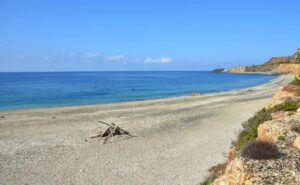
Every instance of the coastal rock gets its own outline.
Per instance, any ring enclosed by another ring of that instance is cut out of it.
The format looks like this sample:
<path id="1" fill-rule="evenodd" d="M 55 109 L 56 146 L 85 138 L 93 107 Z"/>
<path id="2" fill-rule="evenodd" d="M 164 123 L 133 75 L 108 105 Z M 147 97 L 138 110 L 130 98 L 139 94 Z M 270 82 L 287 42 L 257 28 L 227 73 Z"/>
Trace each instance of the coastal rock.
<path id="1" fill-rule="evenodd" d="M 242 158 L 238 157 L 228 164 L 227 168 L 226 169 L 224 175 L 223 175 L 216 179 L 213 183 L 213 185 L 233 185 L 242 184 L 249 185 L 252 183 L 250 182 L 249 181 L 250 177 L 254 175 L 253 174 L 248 172 L 245 165 L 244 166 L 244 161 Z"/>
<path id="2" fill-rule="evenodd" d="M 202 96 L 202 93 L 197 92 L 193 92 L 192 95 L 193 97 L 198 96 Z"/>
<path id="3" fill-rule="evenodd" d="M 228 163 L 229 164 L 235 157 L 237 153 L 236 147 L 233 146 L 233 148 L 232 146 L 228 154 L 226 163 Z"/>
<path id="4" fill-rule="evenodd" d="M 296 53 L 294 55 L 290 56 L 277 57 L 273 57 L 269 60 L 263 64 L 259 65 L 244 66 L 240 66 L 234 67 L 228 72 L 235 73 L 254 72 L 265 72 L 278 74 L 285 73 L 299 74 L 300 72 L 300 66 L 299 68 L 300 62 L 300 49 L 297 49 Z"/>
<path id="5" fill-rule="evenodd" d="M 244 66 L 237 66 L 232 68 L 228 71 L 231 73 L 242 73 L 246 72 L 246 67 Z"/>
<path id="6" fill-rule="evenodd" d="M 289 63 L 291 59 L 291 57 L 273 57 L 266 63 L 269 64 L 278 64 L 285 63 Z"/>
<path id="7" fill-rule="evenodd" d="M 300 74 L 300 64 L 281 64 L 271 72 L 278 73 L 291 73 L 295 75 Z"/>
<path id="8" fill-rule="evenodd" d="M 211 175 L 212 173 L 212 175 L 217 177 L 220 176 L 225 173 L 225 170 L 228 164 L 230 164 L 231 161 L 234 160 L 235 157 L 237 152 L 236 149 L 236 147 L 232 146 L 227 156 L 227 159 L 225 163 L 221 163 L 210 168 L 209 171 Z"/>
<path id="9" fill-rule="evenodd" d="M 273 107 L 278 104 L 282 103 L 287 99 L 294 97 L 294 93 L 286 91 L 280 90 L 278 91 L 277 91 L 270 101 L 267 103 L 266 108 L 268 109 Z"/>
<path id="10" fill-rule="evenodd" d="M 289 139 L 291 142 L 295 136 L 296 137 L 295 133 L 291 131 L 291 128 L 294 123 L 298 121 L 300 121 L 300 116 L 298 115 L 296 115 L 288 117 L 288 115 L 282 115 L 282 117 L 272 120 L 265 122 L 258 127 L 258 133 L 257 140 L 261 140 L 265 141 L 276 142 L 278 141 L 278 137 L 281 136 L 285 138 L 285 139 Z"/>
<path id="11" fill-rule="evenodd" d="M 281 129 L 280 126 L 281 125 L 275 124 L 274 125 L 272 121 L 269 121 L 262 124 L 258 127 L 258 135 L 257 140 L 261 140 L 266 141 L 273 142 L 277 140 L 278 136 L 282 135 Z"/>
<path id="12" fill-rule="evenodd" d="M 289 112 L 281 111 L 276 112 L 271 114 L 273 120 L 278 119 L 282 119 L 288 116 L 289 114 Z"/>
<path id="13" fill-rule="evenodd" d="M 295 140 L 293 146 L 299 149 L 300 149 L 300 136 L 298 136 Z"/>
<path id="14" fill-rule="evenodd" d="M 218 68 L 213 70 L 212 71 L 212 72 L 219 73 L 225 72 L 227 70 L 224 68 Z"/>
<path id="15" fill-rule="evenodd" d="M 300 119 L 300 115 L 294 115 L 281 119 L 268 121 L 259 126 L 258 133 L 258 139 L 262 139 L 271 140 L 277 145 L 279 149 L 282 154 L 279 159 L 259 160 L 252 159 L 241 157 L 242 156 L 237 157 L 228 164 L 223 175 L 219 176 L 213 183 L 215 185 L 223 185 L 250 184 L 252 185 L 257 184 L 261 184 L 296 185 L 300 184 L 300 167 L 299 169 L 300 154 L 299 150 L 295 147 L 290 146 L 298 146 L 300 143 L 300 136 L 297 136 L 297 133 L 291 131 L 291 126 L 296 123 L 299 123 Z M 285 139 L 277 140 L 278 136 L 281 136 Z"/>
<path id="16" fill-rule="evenodd" d="M 293 185 L 299 185 L 300 181 L 298 176 L 300 172 L 299 171 L 297 163 L 299 159 L 299 152 L 293 150 L 291 155 L 275 160 L 256 160 L 245 158 L 239 157 L 230 163 L 226 169 L 225 173 L 214 181 L 213 185 L 252 185 L 262 184 Z"/>
<path id="17" fill-rule="evenodd" d="M 298 85 L 285 85 L 281 90 L 277 91 L 270 101 L 267 103 L 266 108 L 269 109 L 279 104 L 284 102 L 285 100 L 290 99 L 294 101 L 300 101 L 300 86 Z"/>
<path id="18" fill-rule="evenodd" d="M 300 96 L 300 86 L 298 85 L 287 85 L 283 87 L 282 90 L 282 91 L 286 91 L 292 93 L 293 93 L 294 96 Z"/>

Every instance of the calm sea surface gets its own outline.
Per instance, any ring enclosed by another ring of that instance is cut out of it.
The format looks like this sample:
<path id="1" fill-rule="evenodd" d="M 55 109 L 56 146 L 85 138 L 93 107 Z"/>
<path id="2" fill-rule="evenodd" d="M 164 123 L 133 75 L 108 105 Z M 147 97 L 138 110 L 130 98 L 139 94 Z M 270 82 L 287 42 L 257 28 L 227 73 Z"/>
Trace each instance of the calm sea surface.
<path id="1" fill-rule="evenodd" d="M 207 93 L 224 91 L 258 85 L 275 78 L 274 76 L 258 74 L 233 74 L 221 73 L 199 72 L 55 72 L 43 73 L 0 73 L 0 110 L 21 109 L 25 108 L 48 107 L 74 105 L 79 105 L 105 103 L 119 102 L 160 98 L 189 95 L 193 92 Z"/>

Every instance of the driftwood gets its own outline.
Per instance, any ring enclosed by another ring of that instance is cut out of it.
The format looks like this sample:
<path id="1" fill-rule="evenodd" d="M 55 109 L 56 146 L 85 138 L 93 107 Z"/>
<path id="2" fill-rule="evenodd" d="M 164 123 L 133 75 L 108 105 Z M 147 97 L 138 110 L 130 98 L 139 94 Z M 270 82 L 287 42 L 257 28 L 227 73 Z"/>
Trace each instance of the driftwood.
<path id="1" fill-rule="evenodd" d="M 104 145 L 110 137 L 111 138 L 115 136 L 116 135 L 129 135 L 131 134 L 127 131 L 121 128 L 117 125 L 113 123 L 109 123 L 111 124 L 102 121 L 98 121 L 103 124 L 104 124 L 109 127 L 102 133 L 101 132 L 96 135 L 91 137 L 91 138 L 104 137 L 105 137 L 104 141 L 103 142 Z"/>

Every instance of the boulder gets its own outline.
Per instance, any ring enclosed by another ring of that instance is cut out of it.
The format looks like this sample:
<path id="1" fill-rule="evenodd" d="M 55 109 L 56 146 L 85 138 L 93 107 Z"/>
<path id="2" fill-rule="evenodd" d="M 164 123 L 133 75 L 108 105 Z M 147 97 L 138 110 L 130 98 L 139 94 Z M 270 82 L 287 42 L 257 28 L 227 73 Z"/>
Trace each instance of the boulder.
<path id="1" fill-rule="evenodd" d="M 258 127 L 258 135 L 257 140 L 261 140 L 265 141 L 274 142 L 276 141 L 278 137 L 282 135 L 282 130 L 279 124 L 274 124 L 273 121 L 268 121 L 262 124 Z"/>
<path id="2" fill-rule="evenodd" d="M 250 176 L 254 175 L 250 173 L 249 172 L 244 164 L 244 163 L 243 159 L 239 157 L 230 162 L 227 167 L 224 174 L 222 175 L 213 182 L 213 185 L 236 185 L 240 184 L 247 185 L 253 184 L 249 182 L 249 176 Z"/>
<path id="3" fill-rule="evenodd" d="M 194 92 L 193 91 L 192 96 L 202 96 L 202 93 Z"/>

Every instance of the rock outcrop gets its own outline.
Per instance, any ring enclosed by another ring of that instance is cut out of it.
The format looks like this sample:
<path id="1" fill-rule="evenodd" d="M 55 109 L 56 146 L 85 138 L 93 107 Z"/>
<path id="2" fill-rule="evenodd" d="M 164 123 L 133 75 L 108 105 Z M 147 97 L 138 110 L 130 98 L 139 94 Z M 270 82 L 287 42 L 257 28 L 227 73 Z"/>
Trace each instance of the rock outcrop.
<path id="1" fill-rule="evenodd" d="M 291 61 L 291 57 L 273 57 L 265 64 L 276 64 L 289 63 Z"/>
<path id="2" fill-rule="evenodd" d="M 281 89 L 282 90 L 277 91 L 275 94 L 267 104 L 266 107 L 268 109 L 275 106 L 276 105 L 277 105 L 284 102 L 286 100 L 290 98 L 294 97 L 294 93 L 286 91 L 285 91 Z"/>
<path id="3" fill-rule="evenodd" d="M 280 157 L 275 159 L 253 159 L 239 155 L 239 151 L 235 151 L 235 157 L 232 156 L 232 150 L 228 154 L 231 160 L 227 160 L 225 164 L 219 174 L 214 173 L 217 177 L 212 184 L 217 185 L 255 185 L 262 184 L 293 185 L 300 185 L 300 114 L 300 107 L 297 112 L 281 111 L 276 111 L 271 114 L 272 119 L 263 123 L 258 126 L 256 140 L 259 141 L 274 143 L 278 148 L 280 153 Z M 267 106 L 268 109 L 274 110 L 273 107 L 281 103 L 285 100 L 290 99 L 294 101 L 300 102 L 300 85 L 292 85 L 290 84 L 280 89 L 274 96 Z"/>
<path id="4" fill-rule="evenodd" d="M 297 49 L 296 53 L 295 54 L 291 56 L 281 57 L 273 57 L 268 61 L 265 63 L 260 65 L 244 66 L 237 66 L 230 69 L 229 72 L 234 73 L 256 72 L 260 72 L 279 73 L 285 73 L 300 74 L 300 49 Z"/>
<path id="5" fill-rule="evenodd" d="M 258 130 L 258 140 L 270 140 L 275 143 L 278 147 L 282 155 L 279 159 L 257 160 L 246 158 L 239 156 L 237 157 L 228 164 L 223 175 L 219 176 L 213 183 L 215 185 L 248 185 L 261 184 L 300 185 L 300 151 L 297 147 L 293 147 L 300 141 L 295 142 L 299 137 L 297 133 L 291 130 L 292 125 L 300 122 L 300 115 L 297 114 L 292 116 L 288 116 L 281 120 L 280 119 L 269 121 L 261 125 Z M 278 139 L 280 135 L 284 139 Z"/>
<path id="6" fill-rule="evenodd" d="M 246 72 L 246 67 L 244 66 L 238 66 L 231 68 L 229 72 L 232 73 L 242 73 Z"/>
<path id="7" fill-rule="evenodd" d="M 242 66 L 233 67 L 229 72 L 233 73 L 256 72 L 285 73 L 290 73 L 295 75 L 295 80 L 289 84 L 279 89 L 265 107 L 271 118 L 265 119 L 270 121 L 260 122 L 254 129 L 257 130 L 250 133 L 256 133 L 250 136 L 252 140 L 256 138 L 256 142 L 269 143 L 274 146 L 279 150 L 279 157 L 270 159 L 254 158 L 250 158 L 251 155 L 243 155 L 244 149 L 242 154 L 233 147 L 230 151 L 226 162 L 213 167 L 208 171 L 213 175 L 211 179 L 215 179 L 212 184 L 217 185 L 254 185 L 263 184 L 294 185 L 300 185 L 300 107 L 295 113 L 295 108 L 291 111 L 290 106 L 299 104 L 300 100 L 300 77 L 296 75 L 300 75 L 300 48 L 294 55 L 285 57 L 274 57 L 264 64 L 260 65 Z M 260 151 L 255 154 L 259 154 L 265 151 Z M 259 120 L 254 120 L 256 124 L 257 124 Z M 279 108 L 285 106 L 285 109 Z"/>
<path id="8" fill-rule="evenodd" d="M 300 86 L 298 85 L 286 85 L 286 86 L 282 88 L 278 91 L 275 94 L 268 103 L 267 102 L 266 108 L 269 109 L 289 99 L 292 100 L 300 102 Z"/>
<path id="9" fill-rule="evenodd" d="M 296 74 L 294 75 L 300 74 L 300 64 L 281 64 L 271 72 L 276 73 L 281 73 L 279 74 L 289 73 Z"/>

